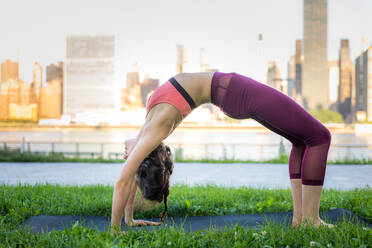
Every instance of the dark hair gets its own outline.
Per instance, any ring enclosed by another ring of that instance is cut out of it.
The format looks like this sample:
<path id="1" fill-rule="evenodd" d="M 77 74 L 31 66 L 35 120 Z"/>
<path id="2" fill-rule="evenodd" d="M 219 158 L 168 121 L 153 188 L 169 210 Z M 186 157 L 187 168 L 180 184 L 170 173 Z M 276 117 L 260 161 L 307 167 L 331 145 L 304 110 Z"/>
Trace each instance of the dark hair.
<path id="1" fill-rule="evenodd" d="M 167 213 L 167 200 L 169 193 L 169 178 L 172 173 L 173 169 L 173 160 L 171 151 L 169 147 L 162 142 L 158 147 L 151 152 L 143 161 L 139 167 L 137 174 L 137 183 L 139 187 L 144 198 L 146 199 L 160 202 L 164 200 L 164 212 L 160 214 L 160 219 L 164 224 L 164 219 Z"/>

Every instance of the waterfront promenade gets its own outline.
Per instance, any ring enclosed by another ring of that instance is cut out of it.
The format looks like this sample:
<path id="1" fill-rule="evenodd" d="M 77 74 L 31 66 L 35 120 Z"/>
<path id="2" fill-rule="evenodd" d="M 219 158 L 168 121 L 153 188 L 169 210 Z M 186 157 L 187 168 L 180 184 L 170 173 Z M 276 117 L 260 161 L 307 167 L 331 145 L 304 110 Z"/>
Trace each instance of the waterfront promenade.
<path id="1" fill-rule="evenodd" d="M 259 188 L 261 187 L 270 188 L 289 188 L 290 184 L 287 164 L 222 164 L 200 163 L 175 163 L 173 174 L 171 177 L 171 184 L 186 184 L 191 186 L 196 185 L 214 184 L 221 186 L 236 187 L 243 186 Z M 84 185 L 95 184 L 114 185 L 117 178 L 122 167 L 121 163 L 0 163 L 0 184 L 7 184 L 14 185 L 18 183 L 26 184 L 47 183 L 65 185 Z M 342 190 L 372 186 L 372 165 L 327 165 L 324 188 L 343 189 Z"/>

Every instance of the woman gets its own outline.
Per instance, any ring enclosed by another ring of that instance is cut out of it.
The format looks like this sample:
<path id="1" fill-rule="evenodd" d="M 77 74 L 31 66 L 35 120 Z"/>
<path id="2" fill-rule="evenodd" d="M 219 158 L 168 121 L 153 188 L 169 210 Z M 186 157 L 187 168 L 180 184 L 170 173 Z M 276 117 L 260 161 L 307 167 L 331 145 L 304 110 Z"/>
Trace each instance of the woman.
<path id="1" fill-rule="evenodd" d="M 293 202 L 293 213 L 292 226 L 295 227 L 304 222 L 317 226 L 322 225 L 333 226 L 322 221 L 319 216 L 319 210 L 320 198 L 323 186 L 328 152 L 331 140 L 331 135 L 328 129 L 288 96 L 266 85 L 260 83 L 252 79 L 236 73 L 229 73 L 213 72 L 211 73 L 185 73 L 177 74 L 162 85 L 152 94 L 146 106 L 147 110 L 145 122 L 136 139 L 127 142 L 126 162 L 115 185 L 113 198 L 111 223 L 113 227 L 120 227 L 123 212 L 135 190 L 135 176 L 141 163 L 164 139 L 170 135 L 173 131 L 192 110 L 202 104 L 210 102 L 217 106 L 227 115 L 233 118 L 240 119 L 252 118 L 274 132 L 288 139 L 292 144 L 289 161 L 289 172 Z M 137 225 L 154 225 L 159 223 L 143 221 L 137 221 Z"/>

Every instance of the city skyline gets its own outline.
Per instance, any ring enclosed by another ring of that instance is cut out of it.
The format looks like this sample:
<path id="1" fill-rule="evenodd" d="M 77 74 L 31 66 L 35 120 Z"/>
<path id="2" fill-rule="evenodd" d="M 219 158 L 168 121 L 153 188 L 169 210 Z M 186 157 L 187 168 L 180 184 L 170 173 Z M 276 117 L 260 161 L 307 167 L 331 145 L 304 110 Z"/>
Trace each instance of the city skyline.
<path id="1" fill-rule="evenodd" d="M 49 64 L 66 60 L 65 38 L 70 34 L 107 35 L 114 34 L 117 39 L 117 75 L 116 79 L 121 88 L 125 86 L 126 74 L 134 63 L 138 62 L 141 74 L 141 82 L 147 73 L 163 82 L 176 72 L 176 44 L 182 44 L 185 49 L 185 71 L 198 71 L 200 67 L 200 49 L 205 48 L 208 55 L 207 62 L 211 67 L 226 71 L 235 71 L 260 80 L 267 70 L 267 61 L 275 61 L 282 74 L 286 74 L 289 55 L 294 53 L 294 41 L 303 38 L 303 1 L 288 0 L 279 2 L 271 1 L 263 1 L 252 3 L 241 1 L 230 1 L 230 15 L 226 14 L 226 1 L 217 1 L 211 4 L 205 2 L 165 1 L 156 4 L 150 1 L 127 2 L 109 1 L 103 6 L 101 2 L 91 1 L 89 6 L 83 3 L 68 1 L 63 2 L 23 1 L 7 2 L 4 13 L 0 18 L 0 26 L 2 30 L 2 45 L 0 49 L 0 61 L 9 58 L 20 63 L 20 78 L 28 83 L 32 81 L 32 65 L 36 61 L 44 68 Z M 362 46 L 361 39 L 365 35 L 366 45 L 371 45 L 372 36 L 368 32 L 372 19 L 367 10 L 372 8 L 372 2 L 363 0 L 354 1 L 328 0 L 328 60 L 334 60 L 338 58 L 340 39 L 349 39 L 351 57 L 352 61 L 360 54 Z M 259 45 L 258 37 L 261 32 L 264 37 Z M 23 18 L 11 18 L 16 13 Z M 59 9 L 58 15 L 54 10 Z M 205 9 L 211 10 L 205 13 Z"/>
<path id="2" fill-rule="evenodd" d="M 18 62 L 13 62 L 9 59 L 1 63 L 0 112 L 0 120 L 28 120 L 35 121 L 45 118 L 60 118 L 64 114 L 62 122 L 67 123 L 72 117 L 74 122 L 92 121 L 92 112 L 96 122 L 105 115 L 119 113 L 107 105 L 108 101 L 113 103 L 116 97 L 102 98 L 102 94 L 107 97 L 106 91 L 114 92 L 112 85 L 112 66 L 114 46 L 114 36 L 75 36 L 67 38 L 67 45 L 69 53 L 69 57 L 66 68 L 63 62 L 56 64 L 51 64 L 46 67 L 47 83 L 42 83 L 43 69 L 38 62 L 34 63 L 32 83 L 28 83 L 18 78 Z M 371 55 L 372 45 L 361 54 L 355 61 L 355 70 L 349 55 L 348 40 L 342 40 L 339 55 L 339 60 L 328 61 L 328 70 L 329 86 L 332 90 L 326 98 L 331 104 L 328 109 L 340 113 L 340 119 L 348 123 L 359 121 L 372 120 L 371 102 L 372 78 Z M 159 86 L 159 80 L 148 76 L 140 83 L 138 68 L 134 64 L 133 71 L 127 73 L 128 88 L 121 90 L 120 98 L 120 108 L 123 112 L 143 109 L 151 92 Z M 293 98 L 296 102 L 304 107 L 302 95 L 295 90 L 295 81 L 303 66 L 297 64 L 295 56 L 291 56 L 288 65 L 289 79 L 283 79 L 275 62 L 270 62 L 267 69 L 267 80 L 266 84 Z M 205 106 L 216 118 L 220 118 L 216 112 L 209 106 Z M 98 78 L 108 78 L 108 82 L 100 81 L 94 82 Z M 288 84 L 281 84 L 282 80 L 288 81 Z M 204 110 L 199 108 L 198 115 Z M 85 93 L 86 97 L 80 97 Z M 96 106 L 92 110 L 92 104 Z M 300 44 L 296 40 L 296 45 Z"/>

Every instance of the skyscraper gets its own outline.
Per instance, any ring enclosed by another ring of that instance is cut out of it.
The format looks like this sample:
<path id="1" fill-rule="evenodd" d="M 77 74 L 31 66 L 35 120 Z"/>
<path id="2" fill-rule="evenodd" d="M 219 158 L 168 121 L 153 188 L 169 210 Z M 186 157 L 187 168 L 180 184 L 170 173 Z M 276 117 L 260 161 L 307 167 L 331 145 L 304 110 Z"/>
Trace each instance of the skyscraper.
<path id="1" fill-rule="evenodd" d="M 64 74 L 64 62 L 59 62 L 56 64 L 51 64 L 46 67 L 46 83 L 45 87 L 48 89 L 44 89 L 44 96 L 43 103 L 40 98 L 41 105 L 42 104 L 44 104 L 49 101 L 45 101 L 45 94 L 49 93 L 50 91 L 55 92 L 57 92 L 56 98 L 60 101 L 57 105 L 61 108 L 60 109 L 56 114 L 56 116 L 60 116 L 63 110 L 63 94 Z M 45 108 L 42 112 L 41 108 L 45 106 L 40 106 L 40 113 L 45 115 Z M 57 88 L 55 80 L 56 81 L 60 84 Z M 59 86 L 60 90 L 57 90 Z M 53 83 L 49 83 L 53 81 Z M 55 106 L 54 104 L 53 102 L 53 106 Z"/>
<path id="2" fill-rule="evenodd" d="M 353 84 L 352 75 L 352 69 L 353 65 L 350 57 L 349 40 L 341 40 L 341 45 L 339 55 L 339 76 L 338 99 L 338 110 L 342 115 L 344 119 L 351 113 L 352 108 L 351 104 L 352 94 L 352 82 Z"/>
<path id="3" fill-rule="evenodd" d="M 280 91 L 282 91 L 281 85 L 281 81 L 279 68 L 274 61 L 270 61 L 269 63 L 268 61 L 267 78 L 267 85 Z"/>
<path id="4" fill-rule="evenodd" d="M 302 81 L 302 92 L 304 103 L 304 107 L 307 109 L 324 108 L 328 108 L 329 102 L 328 64 L 327 55 L 327 0 L 304 0 L 304 23 L 303 52 Z"/>
<path id="5" fill-rule="evenodd" d="M 296 68 L 295 60 L 295 56 L 291 56 L 287 64 L 288 83 L 288 96 L 292 98 L 294 98 L 296 90 L 295 88 L 295 84 L 296 72 L 295 68 Z"/>
<path id="6" fill-rule="evenodd" d="M 0 120 L 5 120 L 8 118 L 9 112 L 8 94 L 8 83 L 0 83 Z"/>
<path id="7" fill-rule="evenodd" d="M 40 97 L 39 112 L 39 116 L 43 118 L 60 118 L 61 116 L 61 109 L 62 111 L 61 105 L 62 101 L 61 100 L 62 85 L 60 79 L 57 78 L 47 82 L 45 86 L 41 88 Z"/>
<path id="8" fill-rule="evenodd" d="M 20 80 L 9 79 L 7 82 L 1 83 L 0 103 L 0 119 L 26 120 L 31 120 L 36 121 L 38 118 L 38 108 L 37 103 L 33 102 L 31 96 L 32 92 L 32 88 L 30 84 Z"/>
<path id="9" fill-rule="evenodd" d="M 34 93 L 36 97 L 36 101 L 39 101 L 41 87 L 42 85 L 42 69 L 41 65 L 37 62 L 34 62 L 33 67 L 33 80 L 32 84 Z"/>
<path id="10" fill-rule="evenodd" d="M 159 86 L 159 79 L 148 77 L 150 76 L 146 76 L 144 80 L 141 85 L 141 93 L 143 106 L 146 106 L 147 101 L 150 94 L 152 92 Z"/>
<path id="11" fill-rule="evenodd" d="M 357 119 L 361 121 L 366 121 L 364 120 L 372 121 L 372 46 L 371 46 L 359 56 L 358 56 L 355 63 L 355 69 L 356 91 L 356 109 Z"/>
<path id="12" fill-rule="evenodd" d="M 64 71 L 64 64 L 63 62 L 59 62 L 56 64 L 51 64 L 46 67 L 46 81 L 48 82 L 54 80 L 61 80 L 63 83 Z"/>
<path id="13" fill-rule="evenodd" d="M 121 94 L 121 110 L 123 111 L 132 110 L 140 108 L 144 107 L 143 106 L 141 94 L 141 88 L 140 84 L 134 84 L 129 92 L 129 89 L 127 88 L 122 89 Z"/>
<path id="14" fill-rule="evenodd" d="M 301 94 L 302 94 L 302 54 L 302 47 L 301 40 L 296 40 L 296 44 L 295 63 L 295 84 L 296 94 L 300 95 Z"/>
<path id="15" fill-rule="evenodd" d="M 115 81 L 115 36 L 67 36 L 67 47 L 66 76 L 63 89 L 63 105 L 64 103 L 63 113 L 73 117 L 80 113 L 93 111 L 97 113 L 115 110 L 119 97 L 117 93 Z"/>
<path id="16" fill-rule="evenodd" d="M 13 62 L 9 59 L 6 60 L 6 61 L 1 64 L 1 82 L 6 82 L 10 79 L 17 80 L 19 79 L 19 67 L 18 62 Z"/>
<path id="17" fill-rule="evenodd" d="M 127 72 L 127 80 L 126 85 L 128 90 L 131 91 L 134 87 L 139 85 L 140 83 L 139 73 L 138 66 L 136 63 L 134 66 L 133 64 L 133 70 L 129 72 Z"/>

